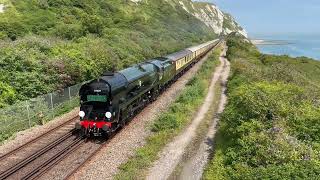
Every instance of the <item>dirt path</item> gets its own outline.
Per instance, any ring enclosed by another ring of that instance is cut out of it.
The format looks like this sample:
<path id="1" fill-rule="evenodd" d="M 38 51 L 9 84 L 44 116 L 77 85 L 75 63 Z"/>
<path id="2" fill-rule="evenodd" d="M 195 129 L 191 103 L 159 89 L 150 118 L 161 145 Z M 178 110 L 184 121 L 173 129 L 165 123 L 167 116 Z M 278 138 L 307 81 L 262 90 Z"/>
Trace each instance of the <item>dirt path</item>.
<path id="1" fill-rule="evenodd" d="M 134 118 L 130 124 L 126 126 L 124 130 L 120 132 L 97 154 L 92 158 L 90 162 L 85 165 L 79 172 L 74 175 L 71 179 L 112 179 L 115 174 L 119 171 L 118 167 L 122 164 L 126 162 L 129 158 L 135 154 L 135 150 L 145 144 L 145 139 L 151 134 L 150 129 L 148 125 L 156 119 L 160 114 L 166 110 L 169 106 L 180 94 L 187 83 L 195 74 L 200 68 L 203 63 L 207 58 L 210 53 L 193 67 L 159 97 L 157 101 L 150 105 Z"/>
<path id="2" fill-rule="evenodd" d="M 220 98 L 221 102 L 219 105 L 219 111 L 222 112 L 226 101 L 226 97 L 214 97 L 214 88 L 219 81 L 220 77 L 226 83 L 230 68 L 229 63 L 225 58 L 221 57 L 219 59 L 221 63 L 219 67 L 216 70 L 212 78 L 208 93 L 204 102 L 191 124 L 184 132 L 174 139 L 171 143 L 167 145 L 161 153 L 159 160 L 155 162 L 152 168 L 150 168 L 146 179 L 150 180 L 161 179 L 168 179 L 175 169 L 181 160 L 185 152 L 186 148 L 192 141 L 192 140 L 196 135 L 196 131 L 199 125 L 203 120 L 211 105 L 216 98 Z M 195 157 L 183 167 L 181 179 L 197 179 L 201 178 L 203 170 L 209 156 L 208 148 L 210 149 L 211 145 L 210 145 L 205 142 L 199 147 L 201 152 L 197 153 Z M 214 120 L 212 127 L 208 133 L 209 139 L 215 132 L 215 126 L 218 120 Z M 223 51 L 222 55 L 226 54 Z"/>
<path id="3" fill-rule="evenodd" d="M 189 159 L 186 164 L 184 164 L 181 172 L 178 179 L 185 180 L 197 180 L 201 179 L 205 166 L 208 162 L 210 159 L 210 153 L 214 147 L 212 146 L 214 145 L 213 141 L 216 131 L 216 127 L 219 120 L 219 116 L 223 111 L 227 102 L 226 87 L 228 77 L 230 70 L 230 63 L 225 59 L 226 58 L 220 57 L 224 63 L 224 68 L 225 70 L 221 76 L 222 91 L 219 103 L 218 109 L 212 123 L 209 128 L 208 132 L 206 136 L 201 143 L 201 144 L 195 155 Z"/>

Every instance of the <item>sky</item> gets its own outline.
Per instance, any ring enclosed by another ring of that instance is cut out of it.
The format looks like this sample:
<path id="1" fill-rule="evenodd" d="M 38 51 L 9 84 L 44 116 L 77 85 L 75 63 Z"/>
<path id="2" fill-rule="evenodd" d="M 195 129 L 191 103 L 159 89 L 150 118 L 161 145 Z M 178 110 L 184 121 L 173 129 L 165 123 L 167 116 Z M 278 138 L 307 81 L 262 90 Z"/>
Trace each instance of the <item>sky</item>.
<path id="1" fill-rule="evenodd" d="M 233 15 L 233 16 L 248 32 L 252 36 L 256 35 L 289 34 L 304 34 L 308 35 L 313 34 L 320 34 L 320 0 L 197 0 L 200 1 L 204 1 L 211 2 L 217 5 L 220 9 Z"/>

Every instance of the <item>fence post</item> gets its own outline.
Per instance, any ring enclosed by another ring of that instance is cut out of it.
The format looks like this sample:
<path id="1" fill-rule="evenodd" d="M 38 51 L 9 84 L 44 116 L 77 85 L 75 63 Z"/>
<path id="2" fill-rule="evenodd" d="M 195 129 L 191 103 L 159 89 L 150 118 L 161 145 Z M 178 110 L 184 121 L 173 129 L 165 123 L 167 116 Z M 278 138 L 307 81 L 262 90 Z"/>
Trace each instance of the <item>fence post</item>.
<path id="1" fill-rule="evenodd" d="M 6 115 L 5 110 L 1 110 L 0 108 L 0 115 L 3 114 L 5 118 L 7 116 L 5 115 L 5 113 Z M 7 120 L 8 119 L 4 118 L 4 122 L 6 125 L 7 121 Z"/>
<path id="2" fill-rule="evenodd" d="M 29 109 L 29 105 L 27 100 L 24 102 L 26 102 L 27 114 L 29 124 L 29 128 L 31 128 L 31 122 Z"/>
<path id="3" fill-rule="evenodd" d="M 50 98 L 51 108 L 53 111 L 53 95 L 54 94 L 50 93 Z"/>
<path id="4" fill-rule="evenodd" d="M 53 109 L 54 108 L 53 101 L 53 95 L 54 94 L 50 93 L 50 97 L 51 109 L 52 118 L 54 118 L 54 114 Z"/>
<path id="5" fill-rule="evenodd" d="M 69 100 L 71 100 L 71 88 L 69 86 L 68 88 Z"/>

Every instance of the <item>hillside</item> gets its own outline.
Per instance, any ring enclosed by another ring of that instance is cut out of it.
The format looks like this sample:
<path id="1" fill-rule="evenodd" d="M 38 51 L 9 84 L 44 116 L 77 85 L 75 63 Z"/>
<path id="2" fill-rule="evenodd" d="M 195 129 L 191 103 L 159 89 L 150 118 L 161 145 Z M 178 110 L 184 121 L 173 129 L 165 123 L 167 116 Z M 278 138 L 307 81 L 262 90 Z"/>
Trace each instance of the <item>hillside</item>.
<path id="1" fill-rule="evenodd" d="M 226 54 L 232 65 L 232 74 L 228 83 L 228 94 L 229 102 L 222 116 L 218 133 L 215 140 L 215 150 L 214 157 L 205 174 L 205 179 L 318 179 L 320 172 L 320 79 L 320 62 L 304 57 L 292 58 L 288 56 L 265 55 L 259 52 L 256 47 L 239 37 L 233 36 L 228 41 L 229 50 Z"/>
<path id="2" fill-rule="evenodd" d="M 224 14 L 213 5 L 202 3 L 192 3 L 191 0 L 171 1 L 147 0 L 143 1 L 119 0 L 106 1 L 94 0 L 37 0 L 33 1 L 13 0 L 0 0 L 0 62 L 1 66 L 0 89 L 0 107 L 22 100 L 42 94 L 97 77 L 104 71 L 115 69 L 120 69 L 149 58 L 159 56 L 199 43 L 216 38 L 221 34 L 225 34 L 231 31 L 243 31 L 229 15 Z"/>

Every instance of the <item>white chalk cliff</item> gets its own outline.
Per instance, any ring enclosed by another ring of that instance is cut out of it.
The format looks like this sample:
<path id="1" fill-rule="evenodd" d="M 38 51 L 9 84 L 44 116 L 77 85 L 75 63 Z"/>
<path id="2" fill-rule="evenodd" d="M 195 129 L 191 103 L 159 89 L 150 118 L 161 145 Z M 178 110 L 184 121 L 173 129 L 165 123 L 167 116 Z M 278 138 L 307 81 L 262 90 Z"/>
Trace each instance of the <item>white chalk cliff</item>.
<path id="1" fill-rule="evenodd" d="M 209 27 L 213 29 L 213 31 L 217 34 L 221 34 L 225 35 L 230 33 L 233 32 L 237 32 L 247 37 L 247 33 L 235 20 L 231 15 L 221 11 L 217 6 L 211 3 L 199 2 L 194 2 L 191 0 L 163 0 L 169 3 L 175 7 L 184 9 L 187 13 L 189 13 L 204 23 Z M 144 2 L 148 3 L 148 0 L 131 0 L 131 1 L 136 3 L 137 4 Z"/>

